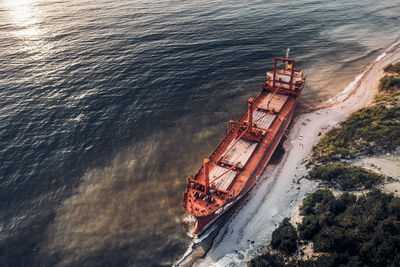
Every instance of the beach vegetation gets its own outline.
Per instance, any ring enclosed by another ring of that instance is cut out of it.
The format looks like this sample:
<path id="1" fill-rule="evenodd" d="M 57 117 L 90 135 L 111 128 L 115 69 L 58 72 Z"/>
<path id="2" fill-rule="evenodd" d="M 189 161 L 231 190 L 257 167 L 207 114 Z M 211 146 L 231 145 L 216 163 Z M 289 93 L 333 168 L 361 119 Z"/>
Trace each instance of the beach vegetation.
<path id="1" fill-rule="evenodd" d="M 348 119 L 329 131 L 313 149 L 311 159 L 307 165 L 310 169 L 309 178 L 319 180 L 326 185 L 343 190 L 359 190 L 369 189 L 369 192 L 357 196 L 348 192 L 335 196 L 330 189 L 319 189 L 305 198 L 300 207 L 301 222 L 293 229 L 288 219 L 284 220 L 274 232 L 271 245 L 276 250 L 271 250 L 253 259 L 248 265 L 253 266 L 400 266 L 400 198 L 382 192 L 374 187 L 384 181 L 384 177 L 371 171 L 344 163 L 349 159 L 364 155 L 378 154 L 392 151 L 400 148 L 400 62 L 386 66 L 383 70 L 387 73 L 380 81 L 379 92 L 375 97 L 373 105 L 361 109 L 350 115 Z M 297 244 L 297 248 L 291 247 L 285 251 L 283 244 L 293 244 Z M 311 247 L 312 251 L 307 250 L 307 259 L 305 256 L 303 244 L 307 244 L 307 249 Z"/>
<path id="2" fill-rule="evenodd" d="M 261 255 L 258 256 L 251 260 L 248 264 L 249 267 L 272 267 L 291 266 L 285 258 L 278 254 L 273 254 L 269 252 L 266 252 Z"/>
<path id="3" fill-rule="evenodd" d="M 400 145 L 400 62 L 388 65 L 383 69 L 390 75 L 385 75 L 380 81 L 379 92 L 375 97 L 373 105 L 361 109 L 351 114 L 348 119 L 329 131 L 320 140 L 317 145 L 313 148 L 312 157 L 312 162 L 328 162 L 343 159 L 350 159 L 358 156 L 376 154 L 393 151 Z"/>
<path id="4" fill-rule="evenodd" d="M 292 224 L 290 222 L 289 218 L 285 218 L 280 224 L 278 228 L 273 232 L 272 237 L 271 244 L 272 248 L 276 249 L 283 253 L 287 254 L 291 254 L 296 251 L 297 247 L 297 234 L 296 230 Z"/>
<path id="5" fill-rule="evenodd" d="M 384 181 L 384 176 L 378 174 L 360 167 L 346 164 L 338 163 L 323 165 L 318 165 L 314 166 L 309 173 L 309 178 L 321 180 L 321 181 L 329 186 L 343 190 L 352 190 L 369 189 L 375 186 Z"/>
<path id="6" fill-rule="evenodd" d="M 386 266 L 396 262 L 397 266 L 400 262 L 400 198 L 383 193 L 377 189 L 373 189 L 368 194 L 357 197 L 353 194 L 345 193 L 337 197 L 325 190 L 319 190 L 305 199 L 303 204 L 310 208 L 311 203 L 311 212 L 307 213 L 298 227 L 300 237 L 312 241 L 314 251 L 328 253 L 335 261 L 341 264 L 347 264 L 351 261 L 359 262 L 361 265 L 378 266 Z M 316 222 L 318 231 L 308 232 L 303 232 L 311 227 L 315 227 Z"/>
<path id="7" fill-rule="evenodd" d="M 391 107 L 400 106 L 400 90 L 396 90 L 392 91 L 388 91 L 382 92 L 376 95 L 375 94 L 374 103 L 377 104 L 384 105 L 389 108 Z"/>
<path id="8" fill-rule="evenodd" d="M 398 62 L 394 64 L 390 64 L 385 67 L 384 66 L 384 71 L 389 73 L 396 74 L 400 75 L 400 62 Z"/>
<path id="9" fill-rule="evenodd" d="M 382 91 L 390 91 L 398 89 L 400 89 L 400 77 L 398 77 L 391 75 L 386 75 L 380 79 L 379 90 Z"/>
<path id="10" fill-rule="evenodd" d="M 400 107 L 398 106 L 389 108 L 384 105 L 374 105 L 374 106 L 363 108 L 356 112 L 350 115 L 348 119 L 340 124 L 340 126 L 329 131 L 325 136 L 321 138 L 317 145 L 313 148 L 312 159 L 319 162 L 323 162 L 334 161 L 340 159 L 349 159 L 362 154 L 373 154 L 387 151 L 391 151 L 397 148 L 400 144 Z"/>
<path id="11" fill-rule="evenodd" d="M 311 242 L 314 253 L 310 259 L 303 259 L 300 252 L 298 256 L 287 257 L 283 254 L 273 254 L 269 252 L 253 259 L 249 265 L 254 266 L 356 266 L 400 266 L 400 198 L 384 193 L 377 189 L 373 189 L 369 193 L 358 196 L 347 192 L 335 197 L 331 191 L 326 189 L 321 189 L 303 199 L 302 209 L 304 217 L 297 227 L 299 235 L 299 243 Z"/>

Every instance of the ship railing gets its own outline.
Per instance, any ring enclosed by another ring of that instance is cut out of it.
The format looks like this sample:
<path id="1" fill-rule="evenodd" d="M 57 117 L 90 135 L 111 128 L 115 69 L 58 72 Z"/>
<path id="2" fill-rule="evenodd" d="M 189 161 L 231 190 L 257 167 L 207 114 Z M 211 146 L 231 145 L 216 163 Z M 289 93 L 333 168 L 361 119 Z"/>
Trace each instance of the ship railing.
<path id="1" fill-rule="evenodd" d="M 292 90 L 281 88 L 280 88 L 277 93 L 279 94 L 292 96 L 296 96 L 298 95 L 298 91 L 296 90 Z M 267 85 L 265 85 L 263 89 L 265 91 L 269 92 L 273 92 L 277 89 Z M 299 87 L 299 85 L 295 85 L 297 90 L 298 89 L 301 87 L 301 83 Z"/>
<path id="2" fill-rule="evenodd" d="M 183 198 L 182 199 L 181 204 L 184 209 L 186 209 L 187 201 L 188 197 L 187 192 L 184 192 Z"/>
<path id="3" fill-rule="evenodd" d="M 263 128 L 257 126 L 257 122 L 263 118 L 268 115 L 272 115 L 276 113 L 275 111 L 271 110 L 270 111 L 262 109 L 257 109 L 260 110 L 261 110 L 266 113 L 259 118 L 253 122 L 253 124 L 252 128 L 259 131 L 263 131 L 267 132 L 271 131 L 271 129 L 267 129 Z M 245 122 L 237 121 L 230 120 L 229 123 L 228 128 L 233 128 L 239 125 L 240 126 L 246 126 Z"/>
<path id="4" fill-rule="evenodd" d="M 225 190 L 217 188 L 216 188 L 212 186 L 210 190 L 215 190 L 213 191 L 219 192 L 223 194 L 229 194 L 229 192 Z M 203 184 L 198 181 L 194 179 L 189 177 L 188 180 L 189 183 L 192 183 L 197 184 L 201 186 L 204 186 L 204 184 Z M 194 188 L 190 188 L 194 191 L 199 193 L 203 195 L 205 195 L 205 194 L 204 190 Z M 212 182 L 209 184 L 212 184 L 213 180 Z"/>
<path id="5" fill-rule="evenodd" d="M 295 60 L 293 59 L 287 58 L 275 57 L 274 60 L 273 80 L 272 83 L 273 81 L 272 87 L 275 88 L 276 78 L 278 72 L 277 63 L 278 61 L 282 61 L 286 63 L 286 67 L 289 63 L 290 65 L 290 80 L 288 84 L 289 84 L 289 90 L 292 90 L 293 86 L 293 80 L 295 69 Z"/>

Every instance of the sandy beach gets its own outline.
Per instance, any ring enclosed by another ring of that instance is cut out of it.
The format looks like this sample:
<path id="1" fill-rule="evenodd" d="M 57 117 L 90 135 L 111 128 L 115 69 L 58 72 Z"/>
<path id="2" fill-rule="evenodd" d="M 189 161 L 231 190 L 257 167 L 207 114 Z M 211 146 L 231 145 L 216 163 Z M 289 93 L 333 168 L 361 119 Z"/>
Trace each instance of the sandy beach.
<path id="1" fill-rule="evenodd" d="M 243 203 L 237 207 L 233 216 L 227 221 L 214 239 L 212 246 L 205 256 L 195 262 L 194 266 L 233 266 L 244 265 L 266 245 L 270 242 L 272 232 L 284 217 L 291 217 L 293 222 L 298 221 L 298 207 L 305 196 L 317 189 L 318 183 L 301 178 L 307 174 L 305 162 L 310 153 L 312 148 L 327 131 L 345 119 L 353 112 L 371 103 L 377 91 L 379 80 L 383 74 L 383 67 L 390 63 L 400 61 L 400 44 L 398 43 L 387 50 L 372 63 L 340 94 L 329 100 L 322 106 L 308 113 L 299 115 L 295 117 L 288 131 L 288 135 L 284 145 L 285 153 L 279 164 L 271 167 L 267 167 L 262 175 Z"/>

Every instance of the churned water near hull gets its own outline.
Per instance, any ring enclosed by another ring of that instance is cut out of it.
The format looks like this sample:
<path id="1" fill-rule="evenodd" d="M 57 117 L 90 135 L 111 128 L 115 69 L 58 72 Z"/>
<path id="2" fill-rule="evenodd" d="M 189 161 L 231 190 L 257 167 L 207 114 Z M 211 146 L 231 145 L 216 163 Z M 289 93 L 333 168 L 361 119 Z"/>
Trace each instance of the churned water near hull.
<path id="1" fill-rule="evenodd" d="M 385 48 L 400 36 L 400 4 L 396 1 L 313 1 L 309 0 L 244 2 L 218 0 L 180 1 L 74 0 L 70 1 L 26 0 L 1 0 L 0 5 L 0 152 L 0 266 L 82 266 L 130 266 L 169 265 L 183 254 L 191 240 L 186 234 L 180 201 L 187 177 L 195 172 L 205 156 L 209 155 L 222 138 L 227 120 L 238 118 L 246 107 L 247 98 L 258 94 L 264 79 L 264 72 L 270 69 L 274 56 L 282 56 L 288 46 L 308 78 L 299 108 L 318 104 L 336 94 Z"/>

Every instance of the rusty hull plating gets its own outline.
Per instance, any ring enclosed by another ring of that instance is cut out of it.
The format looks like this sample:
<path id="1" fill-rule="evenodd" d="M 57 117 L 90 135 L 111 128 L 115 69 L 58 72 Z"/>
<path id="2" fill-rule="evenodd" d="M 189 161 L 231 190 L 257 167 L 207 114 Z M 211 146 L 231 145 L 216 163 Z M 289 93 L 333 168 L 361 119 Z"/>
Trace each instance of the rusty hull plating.
<path id="1" fill-rule="evenodd" d="M 298 98 L 304 86 L 305 76 L 302 71 L 294 68 L 295 60 L 287 57 L 283 58 L 276 57 L 274 61 L 274 70 L 267 73 L 265 82 L 262 91 L 256 99 L 252 98 L 248 99 L 248 111 L 237 121 L 229 121 L 227 132 L 226 136 L 210 157 L 205 159 L 202 167 L 195 175 L 187 178 L 187 188 L 182 199 L 182 205 L 186 212 L 195 217 L 197 221 L 194 230 L 194 234 L 199 235 L 214 221 L 238 200 L 245 195 L 255 182 L 267 164 L 289 123 L 293 115 Z M 280 69 L 278 63 L 285 64 Z"/>

